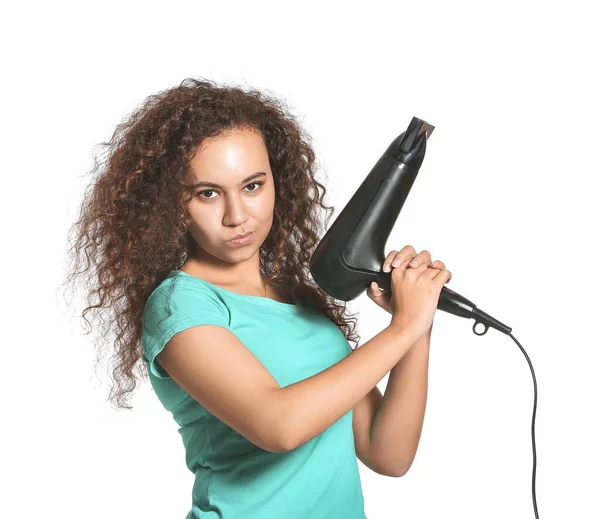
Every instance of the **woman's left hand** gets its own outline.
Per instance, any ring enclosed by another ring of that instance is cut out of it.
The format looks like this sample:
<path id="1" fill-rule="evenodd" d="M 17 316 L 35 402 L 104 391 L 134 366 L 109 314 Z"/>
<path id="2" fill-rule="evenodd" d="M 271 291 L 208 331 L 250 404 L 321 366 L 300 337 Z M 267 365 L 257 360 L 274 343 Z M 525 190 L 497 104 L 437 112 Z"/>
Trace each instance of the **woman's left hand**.
<path id="1" fill-rule="evenodd" d="M 414 268 L 424 264 L 428 264 L 428 268 L 445 269 L 445 264 L 439 260 L 432 262 L 430 253 L 426 250 L 422 250 L 418 255 L 412 246 L 407 245 L 400 251 L 392 250 L 386 258 L 382 266 L 383 272 L 390 272 L 393 267 L 395 269 L 394 260 L 398 258 L 398 265 L 404 258 L 413 257 L 413 259 L 407 268 Z M 391 291 L 382 291 L 374 280 L 367 290 L 368 297 L 380 307 L 392 315 L 391 296 Z"/>

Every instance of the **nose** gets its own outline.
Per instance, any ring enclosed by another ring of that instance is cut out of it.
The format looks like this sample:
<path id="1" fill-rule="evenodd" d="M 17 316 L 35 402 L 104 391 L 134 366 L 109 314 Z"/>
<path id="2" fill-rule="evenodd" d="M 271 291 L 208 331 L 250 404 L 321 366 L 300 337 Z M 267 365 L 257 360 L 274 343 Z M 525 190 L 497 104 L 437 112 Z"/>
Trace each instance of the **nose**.
<path id="1" fill-rule="evenodd" d="M 247 215 L 242 198 L 238 195 L 226 195 L 225 200 L 224 225 L 234 226 L 242 224 L 247 219 Z"/>

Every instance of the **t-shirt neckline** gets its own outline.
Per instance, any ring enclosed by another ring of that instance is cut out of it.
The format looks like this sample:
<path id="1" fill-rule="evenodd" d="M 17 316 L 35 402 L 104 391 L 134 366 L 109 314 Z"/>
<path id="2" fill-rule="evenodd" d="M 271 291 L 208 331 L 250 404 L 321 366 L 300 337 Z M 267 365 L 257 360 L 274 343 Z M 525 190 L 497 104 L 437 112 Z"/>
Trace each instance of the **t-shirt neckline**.
<path id="1" fill-rule="evenodd" d="M 214 289 L 225 293 L 229 296 L 242 300 L 249 301 L 255 303 L 296 313 L 303 311 L 302 304 L 293 304 L 281 302 L 268 297 L 243 294 L 239 294 L 209 282 L 201 278 L 189 274 L 179 269 L 171 270 L 169 277 L 176 275 L 182 276 L 185 278 L 192 279 L 209 286 Z"/>

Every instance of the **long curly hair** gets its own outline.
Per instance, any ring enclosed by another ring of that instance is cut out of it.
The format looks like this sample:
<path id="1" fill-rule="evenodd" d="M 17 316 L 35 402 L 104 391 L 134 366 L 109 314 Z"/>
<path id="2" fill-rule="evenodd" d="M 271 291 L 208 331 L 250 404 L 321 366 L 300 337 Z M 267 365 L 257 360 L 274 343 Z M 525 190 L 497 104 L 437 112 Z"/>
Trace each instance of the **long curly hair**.
<path id="1" fill-rule="evenodd" d="M 325 187 L 315 179 L 316 161 L 310 140 L 284 102 L 254 89 L 243 89 L 238 86 L 219 86 L 211 80 L 186 78 L 179 85 L 150 96 L 117 126 L 109 142 L 100 143 L 106 153 L 94 155 L 91 181 L 85 191 L 77 220 L 68 232 L 69 263 L 64 284 L 71 287 L 83 276 L 87 306 L 80 315 L 92 330 L 87 314 L 98 317 L 99 329 L 97 346 L 98 362 L 110 345 L 114 348 L 111 390 L 107 399 L 118 408 L 128 409 L 127 396 L 134 391 L 139 376 L 147 377 L 141 341 L 143 313 L 147 298 L 172 270 L 179 269 L 193 250 L 194 242 L 185 225 L 187 199 L 181 197 L 192 192 L 184 181 L 190 170 L 189 159 L 204 139 L 235 129 L 254 129 L 263 134 L 276 187 L 273 225 L 259 252 L 261 271 L 295 303 L 308 303 L 338 326 L 348 340 L 358 346 L 359 336 L 355 334 L 356 314 L 346 315 L 346 303 L 334 300 L 309 278 L 309 261 L 335 209 L 324 204 Z M 319 217 L 322 209 L 326 213 L 324 221 Z"/>

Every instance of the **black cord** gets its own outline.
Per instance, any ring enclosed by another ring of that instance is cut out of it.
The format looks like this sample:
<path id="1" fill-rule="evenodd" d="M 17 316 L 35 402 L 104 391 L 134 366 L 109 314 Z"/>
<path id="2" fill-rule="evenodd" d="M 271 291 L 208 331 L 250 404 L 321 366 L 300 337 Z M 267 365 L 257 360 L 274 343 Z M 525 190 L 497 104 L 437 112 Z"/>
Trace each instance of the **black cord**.
<path id="1" fill-rule="evenodd" d="M 535 487 L 536 463 L 536 454 L 535 435 L 534 431 L 536 411 L 537 405 L 537 384 L 535 375 L 533 367 L 531 362 L 524 349 L 516 339 L 511 333 L 507 334 L 514 340 L 521 350 L 525 356 L 530 367 L 532 373 L 534 384 L 534 402 L 532 424 L 531 430 L 532 432 L 533 458 L 533 465 L 532 488 L 533 502 L 535 515 L 536 519 L 539 519 L 537 508 L 536 494 Z"/>

